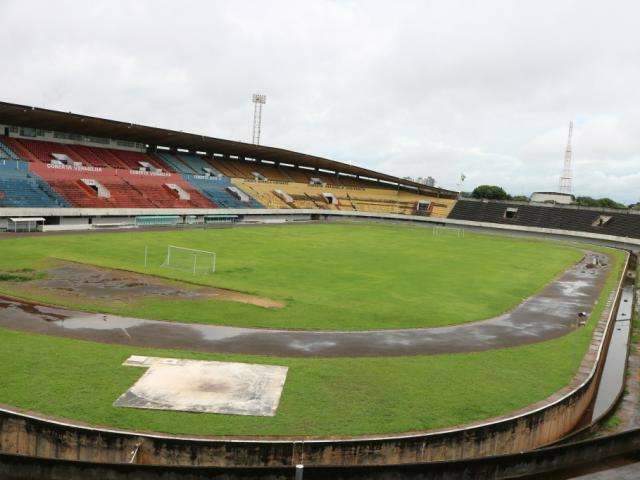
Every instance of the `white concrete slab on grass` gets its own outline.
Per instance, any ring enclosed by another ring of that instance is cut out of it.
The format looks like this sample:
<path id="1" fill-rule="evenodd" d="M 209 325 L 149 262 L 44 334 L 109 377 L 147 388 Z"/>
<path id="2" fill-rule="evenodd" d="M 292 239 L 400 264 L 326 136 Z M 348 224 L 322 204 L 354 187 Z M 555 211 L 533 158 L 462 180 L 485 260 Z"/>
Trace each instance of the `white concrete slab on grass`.
<path id="1" fill-rule="evenodd" d="M 114 402 L 114 406 L 148 409 L 172 410 L 194 412 L 262 416 L 275 416 L 287 373 L 288 367 L 279 366 L 211 361 L 204 361 L 150 357 L 132 355 L 122 365 L 148 368 L 137 382 Z"/>

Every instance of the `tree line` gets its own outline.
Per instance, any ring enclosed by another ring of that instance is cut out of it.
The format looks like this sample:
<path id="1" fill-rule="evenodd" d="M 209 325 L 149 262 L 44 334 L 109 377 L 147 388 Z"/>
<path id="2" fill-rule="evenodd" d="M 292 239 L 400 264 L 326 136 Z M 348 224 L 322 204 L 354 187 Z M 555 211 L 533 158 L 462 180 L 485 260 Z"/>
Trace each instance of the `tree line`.
<path id="1" fill-rule="evenodd" d="M 502 200 L 523 201 L 529 201 L 529 197 L 522 195 L 509 195 L 502 187 L 494 185 L 480 185 L 474 189 L 471 193 L 465 192 L 461 192 L 461 197 L 468 197 L 480 199 Z M 579 196 L 575 198 L 574 203 L 581 206 L 618 209 L 637 208 L 637 205 L 625 205 L 615 201 L 609 197 L 595 198 L 588 196 Z"/>

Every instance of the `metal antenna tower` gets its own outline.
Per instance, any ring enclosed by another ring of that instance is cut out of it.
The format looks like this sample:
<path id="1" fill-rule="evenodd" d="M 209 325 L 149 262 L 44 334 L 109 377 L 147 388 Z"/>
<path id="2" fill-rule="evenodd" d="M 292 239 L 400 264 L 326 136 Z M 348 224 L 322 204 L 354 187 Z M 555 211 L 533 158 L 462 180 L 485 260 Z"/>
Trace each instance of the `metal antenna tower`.
<path id="1" fill-rule="evenodd" d="M 262 107 L 266 102 L 266 95 L 260 94 L 253 94 L 252 100 L 254 104 L 254 113 L 253 126 L 252 143 L 256 145 L 260 145 L 261 121 L 262 111 Z"/>
<path id="2" fill-rule="evenodd" d="M 572 150 L 571 143 L 572 137 L 573 123 L 574 122 L 570 121 L 569 126 L 569 131 L 567 145 L 565 152 L 564 160 L 564 164 L 562 173 L 560 177 L 559 186 L 559 192 L 561 193 L 572 194 Z"/>

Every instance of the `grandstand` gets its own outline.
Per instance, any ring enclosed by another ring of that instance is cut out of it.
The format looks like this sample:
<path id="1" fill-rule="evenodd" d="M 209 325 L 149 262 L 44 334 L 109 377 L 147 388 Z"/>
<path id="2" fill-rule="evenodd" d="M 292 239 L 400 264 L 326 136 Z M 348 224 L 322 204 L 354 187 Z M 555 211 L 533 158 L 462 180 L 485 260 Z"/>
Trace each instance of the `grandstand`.
<path id="1" fill-rule="evenodd" d="M 66 222 L 77 228 L 76 222 L 62 219 L 77 216 L 58 209 L 75 208 L 103 209 L 97 217 L 118 217 L 123 224 L 172 224 L 207 224 L 244 215 L 282 212 L 299 219 L 322 218 L 318 215 L 403 215 L 507 226 L 545 228 L 640 239 L 640 218 L 635 211 L 603 210 L 533 203 L 482 201 L 470 199 L 457 200 L 457 193 L 340 162 L 281 149 L 243 143 L 0 102 L 0 209 L 0 229 L 10 218 L 35 215 L 46 218 L 43 230 L 49 227 L 63 229 Z M 86 228 L 110 222 L 86 219 Z M 20 208 L 49 208 L 57 211 L 24 211 Z"/>
<path id="2" fill-rule="evenodd" d="M 166 167 L 156 160 L 153 156 L 140 152 L 115 149 L 90 147 L 83 145 L 76 145 L 45 141 L 6 137 L 4 141 L 7 147 L 14 150 L 18 156 L 23 156 L 24 160 L 48 163 L 60 156 L 67 156 L 69 161 L 85 165 L 103 168 L 129 169 L 136 170 L 143 168 L 161 170 Z"/>
<path id="3" fill-rule="evenodd" d="M 202 219 L 214 209 L 259 209 L 264 208 L 351 211 L 446 216 L 455 201 L 456 193 L 415 183 L 392 176 L 335 161 L 275 148 L 247 144 L 54 111 L 0 103 L 0 160 L 3 164 L 1 207 L 66 207 L 110 209 L 113 215 L 121 215 L 115 209 L 177 209 L 202 210 Z M 147 215 L 143 210 L 130 215 Z M 171 213 L 164 211 L 156 214 L 167 215 Z M 47 222 L 56 220 L 50 215 Z"/>
<path id="4" fill-rule="evenodd" d="M 640 212 L 633 210 L 620 210 L 589 208 L 565 205 L 539 204 L 464 199 L 456 202 L 449 216 L 450 219 L 489 223 L 493 224 L 521 226 L 574 231 L 634 238 L 640 238 Z"/>
<path id="5" fill-rule="evenodd" d="M 142 169 L 136 170 L 118 169 L 110 167 L 99 167 L 84 165 L 81 160 L 71 165 L 60 163 L 49 162 L 39 155 L 29 166 L 29 170 L 42 178 L 62 197 L 72 206 L 102 208 L 212 208 L 216 206 L 180 176 L 174 173 L 149 171 Z"/>
<path id="6" fill-rule="evenodd" d="M 237 179 L 233 182 L 269 208 L 319 209 L 404 214 L 412 215 L 419 214 L 419 204 L 423 205 L 427 215 L 438 217 L 446 217 L 455 203 L 454 199 L 428 197 L 406 191 L 372 187 L 365 183 L 360 186 L 351 186 L 323 184 L 314 184 L 298 182 L 277 182 L 253 180 Z"/>

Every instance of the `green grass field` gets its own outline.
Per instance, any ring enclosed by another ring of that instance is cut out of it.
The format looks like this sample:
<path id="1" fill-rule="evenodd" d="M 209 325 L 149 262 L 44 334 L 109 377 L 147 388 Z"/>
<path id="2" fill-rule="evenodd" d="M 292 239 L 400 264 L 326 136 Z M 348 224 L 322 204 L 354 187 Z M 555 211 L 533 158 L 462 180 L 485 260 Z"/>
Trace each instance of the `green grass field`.
<path id="1" fill-rule="evenodd" d="M 208 355 L 115 346 L 0 330 L 0 376 L 0 402 L 58 417 L 70 418 L 96 425 L 172 433 L 211 435 L 339 435 L 400 432 L 454 425 L 497 415 L 517 409 L 546 397 L 568 383 L 584 352 L 585 339 L 575 334 L 557 340 L 526 347 L 473 354 L 392 358 L 322 359 L 301 359 Z M 120 365 L 131 354 L 218 360 L 227 360 L 289 366 L 289 372 L 276 417 L 255 417 L 117 408 L 112 406 L 113 401 L 138 380 L 142 373 L 140 369 Z"/>
<path id="2" fill-rule="evenodd" d="M 377 434 L 414 431 L 457 425 L 504 414 L 543 399 L 567 385 L 580 364 L 606 299 L 618 281 L 624 256 L 620 251 L 611 251 L 616 263 L 587 326 L 563 337 L 529 346 L 466 354 L 381 358 L 274 358 L 238 355 L 216 355 L 109 345 L 29 334 L 0 329 L 0 403 L 95 425 L 180 434 L 274 436 L 298 435 L 311 436 Z M 276 312 L 230 302 L 139 301 L 132 305 L 88 303 L 74 306 L 151 318 L 268 327 L 352 329 L 430 326 L 472 321 L 496 315 L 534 293 L 582 255 L 578 249 L 567 244 L 468 233 L 465 238 L 432 237 L 430 229 L 379 225 L 306 225 L 300 226 L 35 237 L 1 240 L 4 254 L 0 258 L 0 288 L 7 293 L 24 294 L 16 277 L 40 278 L 53 257 L 143 272 L 143 245 L 149 245 L 157 266 L 167 243 L 217 251 L 219 272 L 205 277 L 154 267 L 148 273 L 240 290 L 286 301 L 287 307 Z M 276 417 L 255 417 L 116 408 L 111 403 L 141 376 L 140 369 L 120 365 L 131 354 L 262 363 L 289 366 L 289 372 Z M 44 300 L 55 303 L 55 296 Z"/>
<path id="3" fill-rule="evenodd" d="M 209 435 L 307 435 L 350 435 L 415 431 L 462 424 L 507 413 L 543 399 L 567 385 L 577 370 L 590 341 L 593 329 L 605 306 L 606 299 L 617 283 L 624 258 L 622 252 L 613 252 L 616 264 L 586 327 L 557 339 L 528 346 L 465 354 L 386 358 L 289 359 L 234 355 L 212 355 L 99 344 L 16 332 L 0 329 L 0 402 L 57 417 L 76 419 L 90 424 L 156 432 Z M 140 369 L 120 365 L 131 354 L 248 362 L 289 366 L 289 372 L 276 417 L 255 417 L 116 408 L 112 406 L 113 401 L 141 376 Z"/>
<path id="4" fill-rule="evenodd" d="M 286 329 L 352 330 L 441 326 L 485 319 L 503 313 L 537 291 L 581 257 L 580 250 L 567 244 L 469 233 L 463 238 L 448 235 L 433 237 L 429 228 L 392 225 L 358 224 L 270 226 L 271 227 L 30 237 L 3 240 L 0 261 L 0 292 L 86 310 L 163 320 Z M 31 292 L 28 282 L 12 282 L 12 271 L 32 268 L 36 277 L 41 276 L 54 258 L 128 270 L 240 291 L 285 302 L 283 309 L 269 309 L 229 301 L 168 299 L 147 297 L 126 303 L 120 302 L 65 298 L 53 292 Z M 216 274 L 198 275 L 160 267 L 168 244 L 214 251 L 218 254 Z M 144 269 L 144 247 L 149 246 L 149 269 Z"/>

